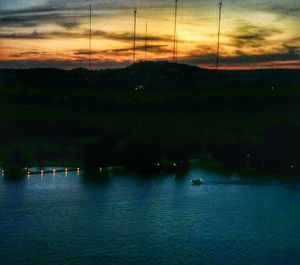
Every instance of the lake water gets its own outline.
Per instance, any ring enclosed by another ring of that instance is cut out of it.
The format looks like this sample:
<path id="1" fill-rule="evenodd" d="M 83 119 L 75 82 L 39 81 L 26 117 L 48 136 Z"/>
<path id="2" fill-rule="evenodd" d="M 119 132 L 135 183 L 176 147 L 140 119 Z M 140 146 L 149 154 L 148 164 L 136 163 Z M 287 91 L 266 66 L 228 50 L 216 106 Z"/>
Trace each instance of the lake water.
<path id="1" fill-rule="evenodd" d="M 113 173 L 106 181 L 95 183 L 87 181 L 75 172 L 67 175 L 63 173 L 47 174 L 43 176 L 35 175 L 18 182 L 10 182 L 0 179 L 0 264 L 31 264 L 36 265 L 59 264 L 69 265 L 86 264 L 194 264 L 198 265 L 207 264 L 264 264 L 277 265 L 300 264 L 300 187 L 299 183 L 283 182 L 254 182 L 247 180 L 241 180 L 237 177 L 225 177 L 194 168 L 182 177 L 169 176 L 148 178 L 139 178 L 132 174 Z M 201 186 L 192 186 L 189 181 L 196 176 L 204 177 L 205 183 Z"/>

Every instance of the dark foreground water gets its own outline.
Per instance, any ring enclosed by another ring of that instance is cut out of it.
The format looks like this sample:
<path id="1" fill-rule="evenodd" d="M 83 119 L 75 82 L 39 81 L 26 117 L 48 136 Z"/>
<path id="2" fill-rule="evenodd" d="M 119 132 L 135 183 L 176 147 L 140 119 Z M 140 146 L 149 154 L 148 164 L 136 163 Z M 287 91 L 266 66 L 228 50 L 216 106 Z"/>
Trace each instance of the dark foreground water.
<path id="1" fill-rule="evenodd" d="M 196 169 L 179 178 L 169 176 L 158 178 L 142 179 L 130 174 L 113 174 L 107 181 L 100 183 L 87 182 L 79 174 L 71 173 L 66 176 L 62 173 L 55 175 L 47 174 L 42 177 L 37 175 L 20 182 L 10 182 L 0 179 L 0 264 L 32 264 L 36 265 L 59 264 L 169 264 L 264 264 L 277 265 L 300 264 L 300 187 L 297 183 L 240 181 L 237 177 L 227 178 Z M 202 176 L 206 182 L 203 186 L 190 186 L 190 179 L 196 176 Z"/>

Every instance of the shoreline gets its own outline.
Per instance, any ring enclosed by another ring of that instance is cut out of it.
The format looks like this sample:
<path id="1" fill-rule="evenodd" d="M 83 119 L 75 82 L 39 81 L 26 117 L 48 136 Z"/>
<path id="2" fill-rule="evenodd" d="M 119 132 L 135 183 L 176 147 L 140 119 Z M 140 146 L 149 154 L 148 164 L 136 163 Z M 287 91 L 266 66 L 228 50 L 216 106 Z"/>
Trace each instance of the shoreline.
<path id="1" fill-rule="evenodd" d="M 157 175 L 162 176 L 172 174 L 180 175 L 185 172 L 193 168 L 197 168 L 223 175 L 225 177 L 230 177 L 235 175 L 241 178 L 246 179 L 268 181 L 274 180 L 293 181 L 299 181 L 299 176 L 293 175 L 276 173 L 272 172 L 260 172 L 250 168 L 243 168 L 239 170 L 226 170 L 222 164 L 213 159 L 203 158 L 194 158 L 187 161 L 187 167 L 183 170 L 175 170 L 171 172 L 140 171 L 127 168 L 123 165 L 116 166 L 98 167 L 104 170 L 102 171 L 104 172 L 91 174 L 88 170 L 86 170 L 83 163 L 76 160 L 69 159 L 55 160 L 49 160 L 42 163 L 36 162 L 29 163 L 28 167 L 25 168 L 31 169 L 35 169 L 38 171 L 30 171 L 30 175 L 35 175 L 53 173 L 74 172 L 78 171 L 87 173 L 87 175 L 93 175 L 94 178 L 100 178 L 102 174 L 108 170 L 119 170 L 128 172 L 132 172 L 136 174 L 149 175 Z M 26 176 L 28 172 L 25 169 L 22 177 Z M 7 178 L 11 178 L 8 175 Z M 48 170 L 44 169 L 48 168 Z"/>

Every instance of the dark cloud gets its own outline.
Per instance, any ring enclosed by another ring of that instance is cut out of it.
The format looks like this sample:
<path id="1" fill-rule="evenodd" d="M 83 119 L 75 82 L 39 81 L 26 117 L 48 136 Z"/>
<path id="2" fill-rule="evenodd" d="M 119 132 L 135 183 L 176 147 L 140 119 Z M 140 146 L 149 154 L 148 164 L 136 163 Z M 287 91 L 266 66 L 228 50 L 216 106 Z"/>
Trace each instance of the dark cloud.
<path id="1" fill-rule="evenodd" d="M 168 47 L 168 45 L 148 45 L 147 48 L 147 50 L 150 50 L 155 51 L 153 50 L 157 51 L 162 49 L 160 48 Z M 109 50 L 105 50 L 108 52 L 121 52 L 132 51 L 132 47 L 128 48 L 125 48 Z M 138 51 L 144 51 L 146 47 L 145 45 L 140 45 L 142 46 L 137 46 L 136 49 Z"/>
<path id="2" fill-rule="evenodd" d="M 273 13 L 282 14 L 280 15 L 289 16 L 299 16 L 300 14 L 300 7 L 298 2 L 296 5 L 296 1 L 294 4 L 286 5 L 280 4 L 282 5 L 275 4 L 274 6 L 274 4 L 267 7 L 267 10 Z"/>
<path id="3" fill-rule="evenodd" d="M 96 55 L 99 54 L 99 55 L 103 54 L 124 53 L 132 53 L 133 47 L 127 47 L 125 48 L 104 50 L 96 51 L 92 51 L 91 53 L 92 55 Z M 168 47 L 168 45 L 148 45 L 147 48 L 148 51 L 156 51 L 164 50 L 165 47 Z M 89 55 L 91 51 L 87 50 L 78 50 L 73 53 L 75 55 Z M 145 46 L 143 45 L 139 45 L 141 46 L 136 46 L 136 51 L 143 51 L 145 50 Z"/>
<path id="4" fill-rule="evenodd" d="M 25 56 L 25 57 L 28 56 L 43 56 L 48 54 L 47 52 L 43 52 L 31 51 L 27 51 L 29 52 L 14 53 L 10 55 L 11 57 L 16 58 L 21 58 Z"/>
<path id="5" fill-rule="evenodd" d="M 65 31 L 41 32 L 33 31 L 29 33 L 13 33 L 9 34 L 5 33 L 0 33 L 0 39 L 41 39 L 62 38 L 87 38 L 89 35 L 89 31 L 85 31 L 81 33 Z M 99 30 L 92 32 L 92 38 L 101 38 L 105 39 L 118 40 L 127 42 L 132 41 L 134 35 L 130 32 L 108 32 Z M 149 42 L 168 42 L 172 41 L 172 37 L 167 35 L 168 36 L 157 36 L 151 35 L 147 37 Z M 141 34 L 136 34 L 136 41 L 145 41 L 145 36 Z M 69 25 L 64 25 L 65 28 Z"/>
<path id="6" fill-rule="evenodd" d="M 4 28 L 25 27 L 34 27 L 41 26 L 47 24 L 55 24 L 59 25 L 68 29 L 73 28 L 80 26 L 79 19 L 86 17 L 87 19 L 88 15 L 87 12 L 78 13 L 73 10 L 66 9 L 60 10 L 53 8 L 48 8 L 35 8 L 23 10 L 11 11 L 4 11 L 0 13 L 0 26 Z"/>
<path id="7" fill-rule="evenodd" d="M 24 27 L 34 27 L 38 26 L 39 23 L 35 20 L 33 20 L 30 18 L 18 16 L 11 16 L 7 17 L 0 17 L 0 25 L 3 29 L 5 26 L 5 28 Z"/>
<path id="8" fill-rule="evenodd" d="M 0 35 L 0 39 L 47 39 L 48 37 L 48 35 L 47 34 L 43 34 L 36 32 L 38 31 L 34 31 L 30 33 L 14 33 L 10 34 L 2 33 Z"/>
<path id="9" fill-rule="evenodd" d="M 262 26 L 257 26 L 243 21 L 235 28 L 234 33 L 228 34 L 226 35 L 231 38 L 233 42 L 233 44 L 239 48 L 246 47 L 255 47 L 253 48 L 259 47 L 265 44 L 271 38 L 282 33 L 280 29 L 272 27 Z"/>
<path id="10" fill-rule="evenodd" d="M 58 9 L 50 6 L 44 6 L 40 7 L 34 7 L 25 9 L 21 9 L 7 10 L 0 11 L 0 15 L 3 16 L 7 16 L 18 15 L 22 14 L 23 15 L 39 13 L 43 13 L 48 12 L 58 11 Z"/>
<path id="11" fill-rule="evenodd" d="M 99 30 L 97 31 L 93 31 L 92 33 L 93 37 L 102 37 L 108 39 L 116 40 L 131 41 L 133 38 L 133 33 L 131 32 L 110 32 Z M 173 37 L 169 35 L 162 36 L 158 36 L 150 35 L 146 38 L 148 38 L 148 41 L 172 41 L 173 39 Z M 136 36 L 136 40 L 139 41 L 144 41 L 145 39 L 145 35 L 141 34 L 137 34 Z M 88 31 L 83 34 L 87 35 L 88 33 Z"/>
<path id="12" fill-rule="evenodd" d="M 66 29 L 70 30 L 78 27 L 82 24 L 77 21 L 60 21 L 62 22 L 57 22 L 57 24 L 65 28 Z"/>
<path id="13" fill-rule="evenodd" d="M 39 61 L 33 60 L 24 60 L 4 61 L 0 61 L 0 68 L 4 69 L 5 68 L 23 69 L 34 68 L 54 68 L 67 69 L 71 69 L 79 67 L 84 67 L 88 68 L 88 60 L 84 59 L 80 60 L 37 60 Z M 117 68 L 124 67 L 130 64 L 132 62 L 128 60 L 129 61 L 118 62 L 110 60 L 93 60 L 92 62 L 92 66 L 94 69 Z"/>
<path id="14" fill-rule="evenodd" d="M 35 7 L 24 9 L 20 9 L 8 10 L 0 11 L 0 27 L 4 28 L 27 27 L 38 27 L 48 24 L 54 24 L 59 25 L 67 29 L 72 29 L 77 27 L 81 25 L 81 21 L 85 20 L 84 24 L 88 21 L 89 17 L 89 4 L 85 3 L 78 3 L 75 5 L 69 5 L 65 4 L 63 5 L 56 1 L 53 5 L 47 4 L 40 7 Z M 109 4 L 105 7 L 100 7 L 102 6 L 95 3 L 93 13 L 93 19 L 108 17 L 112 16 L 121 11 L 121 9 L 114 9 Z M 109 5 L 111 8 L 110 10 Z"/>
<path id="15" fill-rule="evenodd" d="M 101 52 L 99 51 L 94 51 L 90 52 L 89 50 L 79 50 L 75 52 L 74 51 L 74 55 L 87 55 L 92 54 L 93 55 L 98 54 Z"/>
<path id="16" fill-rule="evenodd" d="M 249 55 L 239 50 L 236 56 L 228 57 L 221 57 L 220 60 L 222 64 L 229 65 L 253 65 L 263 63 L 269 63 L 282 61 L 283 62 L 296 61 L 300 60 L 300 47 L 290 46 L 284 43 L 283 47 L 283 51 L 275 53 L 253 55 Z M 211 64 L 215 63 L 216 59 L 216 54 L 212 52 L 205 55 L 201 54 L 197 55 L 197 53 L 191 53 L 192 55 L 187 57 L 181 58 L 181 61 L 185 63 L 198 65 L 201 64 Z"/>

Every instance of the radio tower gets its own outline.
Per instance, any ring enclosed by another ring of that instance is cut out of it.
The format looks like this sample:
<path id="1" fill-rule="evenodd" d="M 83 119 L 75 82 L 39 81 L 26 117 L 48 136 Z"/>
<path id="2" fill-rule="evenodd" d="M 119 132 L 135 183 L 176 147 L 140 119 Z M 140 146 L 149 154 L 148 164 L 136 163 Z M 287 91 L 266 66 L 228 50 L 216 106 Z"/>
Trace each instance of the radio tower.
<path id="1" fill-rule="evenodd" d="M 175 62 L 176 52 L 176 42 L 177 26 L 177 16 L 178 4 L 178 0 L 175 0 L 175 16 L 174 31 L 173 47 L 173 62 Z"/>
<path id="2" fill-rule="evenodd" d="M 218 30 L 218 34 L 217 49 L 217 53 L 216 66 L 216 70 L 218 70 L 219 66 L 219 56 L 220 44 L 220 40 L 221 26 L 222 10 L 222 0 L 220 0 L 219 5 L 219 17 Z"/>
<path id="3" fill-rule="evenodd" d="M 91 53 L 92 53 L 91 49 L 91 45 L 92 31 L 92 5 L 90 3 L 90 23 L 89 38 L 89 70 L 91 70 Z"/>
<path id="4" fill-rule="evenodd" d="M 148 22 L 146 19 L 145 37 L 145 61 L 147 61 L 147 55 L 148 41 Z"/>
<path id="5" fill-rule="evenodd" d="M 178 62 L 178 48 L 179 34 L 177 30 L 176 36 L 176 40 L 175 53 L 175 62 Z"/>
<path id="6" fill-rule="evenodd" d="M 133 44 L 133 63 L 135 63 L 136 51 L 136 22 L 137 14 L 137 10 L 135 7 L 134 12 L 134 29 Z"/>

